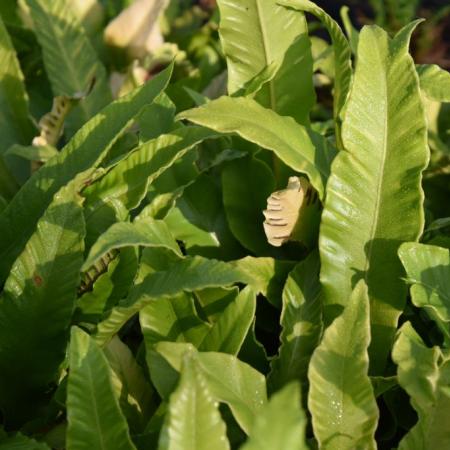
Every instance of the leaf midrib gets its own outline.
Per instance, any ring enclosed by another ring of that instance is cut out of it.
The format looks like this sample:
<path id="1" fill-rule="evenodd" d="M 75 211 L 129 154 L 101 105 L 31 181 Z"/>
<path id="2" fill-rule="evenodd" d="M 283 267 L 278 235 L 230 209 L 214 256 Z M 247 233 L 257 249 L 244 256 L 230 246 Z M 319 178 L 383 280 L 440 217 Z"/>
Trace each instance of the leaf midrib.
<path id="1" fill-rule="evenodd" d="M 369 287 L 368 277 L 369 279 L 369 268 L 371 264 L 373 250 L 374 240 L 378 226 L 380 214 L 380 208 L 385 169 L 387 157 L 388 135 L 389 135 L 388 124 L 389 111 L 388 92 L 388 83 L 386 70 L 384 73 L 383 83 L 384 93 L 384 99 L 386 99 L 386 105 L 384 113 L 384 124 L 382 150 L 382 156 L 380 164 L 379 177 L 377 185 L 375 207 L 373 211 L 373 216 L 370 232 L 368 236 L 368 247 L 364 270 L 364 280 Z M 374 53 L 378 58 L 381 67 L 382 65 L 382 60 L 378 46 L 375 46 L 376 50 Z"/>
<path id="2" fill-rule="evenodd" d="M 258 21 L 261 33 L 265 60 L 267 67 L 271 62 L 269 54 L 269 47 L 267 41 L 267 33 L 265 25 L 262 14 L 262 9 L 260 5 L 260 0 L 255 0 L 255 5 L 258 17 Z M 273 79 L 269 81 L 269 92 L 271 109 L 276 111 L 276 105 L 275 88 Z"/>

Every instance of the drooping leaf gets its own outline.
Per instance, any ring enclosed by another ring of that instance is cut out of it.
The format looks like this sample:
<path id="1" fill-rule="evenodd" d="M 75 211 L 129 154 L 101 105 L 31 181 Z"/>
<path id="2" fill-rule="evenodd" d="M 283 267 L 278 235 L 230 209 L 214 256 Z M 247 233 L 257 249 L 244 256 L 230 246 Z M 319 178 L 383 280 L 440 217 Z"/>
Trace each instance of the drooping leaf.
<path id="1" fill-rule="evenodd" d="M 199 368 L 194 357 L 188 355 L 183 362 L 179 384 L 176 390 L 170 397 L 166 420 L 162 429 L 158 449 L 162 450 L 229 450 L 230 446 L 226 436 L 226 428 L 218 409 L 218 404 L 214 400 L 208 387 L 207 381 Z"/>
<path id="2" fill-rule="evenodd" d="M 335 71 L 334 96 L 334 115 L 338 147 L 342 149 L 340 142 L 342 112 L 350 91 L 352 77 L 351 48 L 344 34 L 339 26 L 325 11 L 309 0 L 278 0 L 277 3 L 281 5 L 310 13 L 317 17 L 325 26 L 332 40 L 334 53 Z"/>
<path id="3" fill-rule="evenodd" d="M 67 391 L 67 415 L 68 425 L 66 443 L 67 450 L 135 450 L 135 446 L 132 444 L 125 418 L 121 411 L 113 389 L 110 372 L 106 358 L 90 336 L 78 328 L 73 327 L 71 332 L 70 363 Z"/>
<path id="4" fill-rule="evenodd" d="M 143 86 L 108 106 L 99 114 L 89 121 L 71 140 L 57 156 L 48 161 L 46 165 L 33 175 L 9 204 L 0 216 L 0 231 L 2 238 L 0 242 L 0 281 L 5 278 L 13 261 L 22 250 L 25 243 L 33 231 L 37 221 L 50 202 L 55 193 L 79 173 L 89 168 L 98 166 L 116 140 L 129 125 L 135 116 L 165 88 L 171 76 L 171 66 Z"/>
<path id="5" fill-rule="evenodd" d="M 437 65 L 434 64 L 430 65 L 417 65 L 417 71 L 419 75 L 420 87 L 427 97 L 438 102 L 450 102 L 450 73 Z"/>
<path id="6" fill-rule="evenodd" d="M 308 371 L 310 386 L 308 405 L 311 412 L 314 433 L 320 447 L 332 449 L 355 448 L 376 449 L 374 435 L 378 420 L 378 411 L 372 386 L 368 374 L 369 359 L 367 351 L 370 339 L 369 304 L 366 285 L 361 280 L 351 295 L 350 299 L 342 314 L 326 329 L 322 341 L 313 354 Z"/>
<path id="7" fill-rule="evenodd" d="M 97 342 L 101 345 L 109 341 L 115 333 L 119 331 L 126 321 L 152 301 L 156 301 L 160 297 L 167 297 L 177 295 L 184 290 L 190 292 L 200 289 L 217 286 L 226 286 L 242 280 L 242 274 L 235 268 L 221 261 L 211 260 L 199 257 L 181 259 L 170 266 L 167 270 L 150 273 L 143 281 L 132 288 L 127 298 L 111 311 L 108 317 L 99 324 L 95 338 Z"/>
<path id="8" fill-rule="evenodd" d="M 345 305 L 356 282 L 363 277 L 368 286 L 371 303 L 372 340 L 371 345 L 371 369 L 376 374 L 382 374 L 397 325 L 397 321 L 405 303 L 406 287 L 401 279 L 402 267 L 397 255 L 398 246 L 404 241 L 416 241 L 422 230 L 424 220 L 421 174 L 428 162 L 426 123 L 413 61 L 408 52 L 409 37 L 416 24 L 412 24 L 391 40 L 386 32 L 375 26 L 365 27 L 360 34 L 357 66 L 352 90 L 346 110 L 342 130 L 343 141 L 346 151 L 339 153 L 334 162 L 327 188 L 327 196 L 322 217 L 319 242 L 322 268 L 320 276 L 324 291 L 325 322 L 329 323 L 336 314 L 338 305 Z"/>
<path id="9" fill-rule="evenodd" d="M 419 308 L 424 308 L 432 319 L 435 320 L 447 343 L 450 343 L 450 257 L 448 249 L 435 246 L 416 243 L 403 243 L 399 249 L 398 253 L 407 274 L 407 281 L 411 285 L 411 296 L 413 304 Z"/>
<path id="10" fill-rule="evenodd" d="M 438 347 L 429 348 L 425 346 L 422 340 L 408 321 L 401 328 L 393 350 L 393 360 L 398 366 L 398 381 L 411 397 L 411 402 L 419 417 L 417 424 L 407 433 L 400 443 L 399 449 L 403 450 L 414 449 L 422 450 L 442 448 L 447 448 L 450 444 L 450 425 L 445 418 L 449 416 L 450 406 L 450 395 L 448 387 L 450 383 L 450 361 L 448 357 L 443 355 Z"/>
<path id="11" fill-rule="evenodd" d="M 138 121 L 140 132 L 139 136 L 141 141 L 145 142 L 155 138 L 162 134 L 165 134 L 170 132 L 173 126 L 176 109 L 176 107 L 166 93 L 161 93 L 152 104 L 145 108 L 140 116 L 139 115 Z"/>
<path id="12" fill-rule="evenodd" d="M 265 163 L 255 158 L 248 157 L 227 163 L 222 171 L 222 184 L 224 207 L 230 229 L 242 245 L 257 255 L 270 254 L 270 248 L 266 240 L 262 224 L 264 220 L 262 212 L 266 204 L 266 199 L 274 189 L 275 181 L 271 170 Z"/>
<path id="13" fill-rule="evenodd" d="M 201 320 L 197 312 L 192 295 L 185 293 L 170 297 L 158 298 L 140 311 L 140 321 L 147 352 L 159 342 L 167 341 L 172 342 L 186 342 L 192 344 L 201 351 L 213 351 L 232 354 L 237 354 L 240 349 L 254 318 L 256 303 L 256 295 L 250 288 L 246 288 L 240 293 L 232 292 L 233 296 L 217 306 L 220 310 L 208 321 Z"/>
<path id="14" fill-rule="evenodd" d="M 70 131 L 69 135 L 73 134 L 85 123 L 102 109 L 112 99 L 107 82 L 106 72 L 90 43 L 89 39 L 71 9 L 71 3 L 67 0 L 27 0 L 34 25 L 34 30 L 42 48 L 45 67 L 55 96 L 63 96 L 72 97 L 87 90 L 95 78 L 95 84 L 93 90 L 86 99 L 81 100 L 68 119 Z"/>
<path id="15" fill-rule="evenodd" d="M 114 224 L 104 233 L 100 237 L 97 241 L 91 248 L 88 256 L 82 267 L 83 271 L 88 269 L 106 254 L 115 249 L 133 246 L 155 246 L 168 248 L 177 254 L 181 256 L 179 248 L 172 236 L 168 228 L 164 222 L 155 220 L 149 217 L 146 217 L 130 223 L 123 222 Z"/>
<path id="16" fill-rule="evenodd" d="M 88 206 L 92 209 L 96 209 L 96 204 L 112 198 L 121 200 L 128 209 L 134 209 L 139 204 L 147 192 L 149 184 L 196 145 L 206 139 L 217 137 L 216 133 L 201 127 L 183 127 L 168 134 L 162 135 L 143 144 L 121 161 L 97 183 L 86 189 L 85 194 L 88 199 Z"/>
<path id="17" fill-rule="evenodd" d="M 295 263 L 291 261 L 285 261 L 267 257 L 257 258 L 249 256 L 230 263 L 235 267 L 241 275 L 242 281 L 251 286 L 257 292 L 265 296 L 269 302 L 279 309 L 282 303 L 281 299 L 284 285 L 287 278 Z"/>
<path id="18" fill-rule="evenodd" d="M 309 112 L 315 102 L 315 97 L 312 81 L 312 58 L 305 17 L 279 6 L 275 0 L 219 0 L 218 4 L 221 16 L 219 31 L 224 52 L 227 59 L 228 75 L 228 90 L 231 95 L 245 87 L 247 83 L 272 63 L 277 63 L 279 67 L 277 73 L 263 86 L 256 96 L 256 100 L 262 105 L 282 115 L 288 115 L 295 118 L 298 122 L 305 125 L 309 124 Z"/>
<path id="19" fill-rule="evenodd" d="M 281 317 L 282 331 L 280 337 L 281 343 L 278 356 L 271 360 L 271 372 L 269 376 L 269 386 L 272 393 L 291 381 L 299 380 L 305 392 L 307 381 L 307 371 L 312 353 L 319 343 L 322 332 L 322 314 L 319 277 L 320 264 L 317 252 L 313 252 L 308 258 L 296 265 L 287 279 L 283 292 L 283 307 Z"/>
<path id="20" fill-rule="evenodd" d="M 243 290 L 235 298 L 223 311 L 204 337 L 198 348 L 201 351 L 212 351 L 237 355 L 252 324 L 256 310 L 256 294 L 249 286 Z"/>
<path id="21" fill-rule="evenodd" d="M 0 302 L 0 406 L 8 423 L 16 425 L 33 416 L 45 402 L 49 384 L 57 380 L 59 366 L 64 359 L 70 322 L 75 305 L 77 287 L 79 282 L 84 246 L 83 240 L 85 231 L 81 203 L 77 193 L 81 183 L 76 180 L 56 194 L 53 201 L 37 225 L 36 230 L 15 262 L 5 285 Z M 22 333 L 17 330 L 27 330 Z"/>
<path id="22" fill-rule="evenodd" d="M 116 335 L 103 350 L 111 369 L 111 376 L 112 386 L 118 400 L 122 411 L 128 422 L 131 432 L 138 432 L 142 431 L 149 421 L 151 413 L 156 409 L 156 404 L 153 398 L 153 390 L 150 384 L 145 378 L 143 369 L 136 361 L 130 349 Z"/>
<path id="23" fill-rule="evenodd" d="M 257 416 L 253 425 L 247 442 L 241 448 L 241 450 L 271 450 L 275 449 L 292 450 L 306 450 L 310 447 L 306 444 L 305 436 L 306 420 L 305 414 L 301 408 L 300 387 L 298 383 L 291 383 L 284 388 L 273 395 Z"/>
<path id="24" fill-rule="evenodd" d="M 238 360 L 235 356 L 213 352 L 197 352 L 190 344 L 163 343 L 156 344 L 155 351 L 165 359 L 175 371 L 180 372 L 184 355 L 192 351 L 196 356 L 199 368 L 204 376 L 211 394 L 216 401 L 226 403 L 230 408 L 237 421 L 244 431 L 249 432 L 255 417 L 266 402 L 266 389 L 264 376 L 248 365 Z"/>
<path id="25" fill-rule="evenodd" d="M 322 199 L 324 195 L 324 188 L 329 174 L 331 161 L 334 156 L 334 151 L 323 137 L 318 135 L 295 122 L 292 118 L 280 116 L 273 111 L 262 107 L 252 99 L 246 98 L 237 98 L 223 97 L 197 108 L 182 112 L 178 117 L 215 130 L 222 133 L 235 133 L 247 140 L 274 152 L 282 161 L 294 170 L 307 175 Z"/>
<path id="26" fill-rule="evenodd" d="M 194 302 L 194 296 L 190 293 L 182 292 L 177 295 L 155 299 L 142 309 L 139 313 L 139 318 L 147 352 L 155 345 L 159 342 L 167 341 L 172 342 L 185 342 L 190 343 L 197 347 L 202 341 L 212 326 L 199 318 Z"/>
<path id="27" fill-rule="evenodd" d="M 201 173 L 193 183 L 186 187 L 174 206 L 164 219 L 177 240 L 182 240 L 188 255 L 198 255 L 213 258 L 228 260 L 241 257 L 246 253 L 229 229 L 223 205 L 222 194 L 219 181 L 213 174 Z"/>

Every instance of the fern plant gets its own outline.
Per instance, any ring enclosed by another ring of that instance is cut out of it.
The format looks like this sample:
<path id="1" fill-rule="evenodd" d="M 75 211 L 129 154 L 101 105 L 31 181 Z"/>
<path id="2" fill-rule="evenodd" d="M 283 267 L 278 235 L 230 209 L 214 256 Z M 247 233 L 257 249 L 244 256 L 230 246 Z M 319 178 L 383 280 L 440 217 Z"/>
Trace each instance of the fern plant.
<path id="1" fill-rule="evenodd" d="M 137 61 L 115 60 L 116 52 L 92 34 L 85 10 L 66 0 L 27 0 L 0 7 L 0 279 L 0 449 L 172 450 L 443 449 L 450 447 L 449 345 L 450 335 L 448 181 L 450 74 L 436 65 L 416 65 L 409 51 L 411 37 L 421 20 L 410 22 L 392 36 L 375 24 L 358 31 L 346 20 L 347 35 L 325 11 L 309 0 L 218 0 L 218 11 L 176 1 L 158 5 L 165 42 Z M 90 0 L 97 28 L 128 17 L 137 4 Z M 329 42 L 310 34 L 307 20 L 320 22 L 329 34 Z"/>

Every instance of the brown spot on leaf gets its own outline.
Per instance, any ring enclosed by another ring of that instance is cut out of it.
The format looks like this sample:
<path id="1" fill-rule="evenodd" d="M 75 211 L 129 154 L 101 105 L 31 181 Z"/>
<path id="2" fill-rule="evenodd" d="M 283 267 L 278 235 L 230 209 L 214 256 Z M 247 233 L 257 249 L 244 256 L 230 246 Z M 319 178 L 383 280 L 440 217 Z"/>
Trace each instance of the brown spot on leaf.
<path id="1" fill-rule="evenodd" d="M 33 278 L 34 282 L 37 287 L 40 287 L 42 285 L 43 281 L 42 277 L 38 276 L 40 275 L 35 275 Z"/>

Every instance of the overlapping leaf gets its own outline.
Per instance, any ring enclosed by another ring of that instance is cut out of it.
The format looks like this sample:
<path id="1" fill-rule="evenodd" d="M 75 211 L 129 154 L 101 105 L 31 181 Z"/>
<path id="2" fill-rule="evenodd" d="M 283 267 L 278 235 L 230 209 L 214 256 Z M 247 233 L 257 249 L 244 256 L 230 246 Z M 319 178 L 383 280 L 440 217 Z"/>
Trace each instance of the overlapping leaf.
<path id="1" fill-rule="evenodd" d="M 179 384 L 175 392 L 171 395 L 165 424 L 162 430 L 158 450 L 207 450 L 211 449 L 224 450 L 229 450 L 230 448 L 226 435 L 226 427 L 221 417 L 218 407 L 211 394 L 204 376 L 197 366 L 196 360 L 188 355 L 184 360 Z"/>
<path id="2" fill-rule="evenodd" d="M 178 117 L 212 129 L 222 133 L 235 133 L 247 140 L 274 152 L 282 161 L 296 171 L 306 174 L 322 199 L 323 199 L 326 182 L 329 175 L 331 162 L 334 156 L 334 151 L 324 138 L 298 124 L 291 117 L 283 117 L 268 109 L 262 107 L 252 99 L 223 97 L 197 108 L 182 112 Z"/>
<path id="3" fill-rule="evenodd" d="M 149 217 L 139 219 L 132 223 L 123 222 L 114 224 L 104 233 L 100 237 L 97 241 L 91 248 L 88 256 L 83 265 L 82 270 L 87 270 L 105 255 L 115 249 L 126 247 L 137 246 L 150 247 L 155 246 L 168 248 L 181 257 L 180 249 L 172 236 L 168 228 L 164 222 L 155 220 Z"/>
<path id="4" fill-rule="evenodd" d="M 327 196 L 320 230 L 321 280 L 324 290 L 325 318 L 328 323 L 337 311 L 332 305 L 345 305 L 357 280 L 364 277 L 368 285 L 371 304 L 372 340 L 371 347 L 371 362 L 374 371 L 380 374 L 383 370 L 396 328 L 398 318 L 405 304 L 406 287 L 401 279 L 402 268 L 396 252 L 402 241 L 416 241 L 423 228 L 424 220 L 421 174 L 428 162 L 428 153 L 425 116 L 419 93 L 418 81 L 412 59 L 408 53 L 409 38 L 415 23 L 403 30 L 392 40 L 379 27 L 365 27 L 360 34 L 357 66 L 352 90 L 346 110 L 342 131 L 343 141 L 346 151 L 338 154 L 332 166 L 332 172 L 327 187 Z"/>
<path id="5" fill-rule="evenodd" d="M 438 102 L 450 102 L 450 73 L 434 64 L 432 65 L 417 65 L 417 71 L 419 75 L 420 83 L 420 87 L 427 97 Z"/>
<path id="6" fill-rule="evenodd" d="M 305 125 L 309 123 L 309 112 L 315 101 L 315 97 L 312 81 L 312 58 L 306 23 L 304 16 L 279 6 L 275 0 L 218 0 L 221 17 L 219 31 L 224 52 L 227 58 L 228 76 L 228 90 L 230 94 L 236 93 L 262 71 L 273 63 L 278 64 L 278 70 L 262 87 L 256 96 L 258 102 L 282 115 L 288 115 Z"/>
<path id="7" fill-rule="evenodd" d="M 64 359 L 68 336 L 68 329 L 74 308 L 84 247 L 84 221 L 80 198 L 76 195 L 81 183 L 74 181 L 55 195 L 53 202 L 38 223 L 36 230 L 15 262 L 5 285 L 4 292 L 0 300 L 0 406 L 8 423 L 18 424 L 30 417 L 45 403 L 49 384 L 57 380 L 59 366 Z"/>
<path id="8" fill-rule="evenodd" d="M 450 395 L 448 387 L 450 382 L 450 362 L 448 355 L 444 356 L 438 347 L 429 348 L 425 346 L 422 340 L 409 322 L 403 325 L 401 329 L 393 350 L 393 359 L 398 366 L 398 381 L 411 397 L 411 402 L 419 416 L 418 422 L 406 435 L 400 443 L 399 449 L 403 450 L 414 449 L 426 450 L 430 449 L 445 448 L 450 445 L 450 425 L 446 419 L 450 412 Z"/>
<path id="9" fill-rule="evenodd" d="M 244 431 L 249 431 L 256 416 L 266 402 L 266 389 L 264 376 L 248 365 L 238 360 L 235 356 L 213 352 L 197 352 L 190 344 L 159 343 L 155 348 L 156 352 L 164 358 L 177 372 L 181 371 L 183 359 L 186 353 L 194 353 L 200 369 L 205 379 L 212 396 L 218 401 L 226 403 L 232 411 L 237 421 Z"/>
<path id="10" fill-rule="evenodd" d="M 322 312 L 320 294 L 319 272 L 320 266 L 317 251 L 296 266 L 289 275 L 283 293 L 283 307 L 281 317 L 282 330 L 280 337 L 281 344 L 278 356 L 271 360 L 271 372 L 269 376 L 269 386 L 272 391 L 276 390 L 291 381 L 300 380 L 305 393 L 307 382 L 307 372 L 311 356 L 314 350 L 319 343 L 322 332 Z"/>
<path id="11" fill-rule="evenodd" d="M 411 298 L 415 306 L 425 309 L 431 318 L 435 320 L 447 343 L 450 343 L 450 261 L 449 250 L 440 247 L 415 243 L 404 243 L 399 249 L 399 256 L 407 273 L 407 282 L 411 284 Z"/>
<path id="12" fill-rule="evenodd" d="M 100 348 L 96 345 L 92 338 L 80 329 L 73 327 L 71 335 L 70 361 L 70 370 L 67 389 L 67 398 L 68 424 L 66 444 L 67 450 L 136 450 L 131 440 L 125 418 L 114 395 L 108 363 Z"/>
<path id="13" fill-rule="evenodd" d="M 98 166 L 116 140 L 129 125 L 135 116 L 165 88 L 171 76 L 171 67 L 154 78 L 150 82 L 108 106 L 85 125 L 71 140 L 57 156 L 53 158 L 42 168 L 31 177 L 0 216 L 0 279 L 4 279 L 9 270 L 12 263 L 21 251 L 32 232 L 38 219 L 42 215 L 55 193 L 79 173 L 89 168 Z"/>
<path id="14" fill-rule="evenodd" d="M 89 39 L 71 9 L 71 2 L 67 0 L 27 0 L 34 24 L 34 29 L 42 49 L 46 72 L 51 83 L 54 96 L 64 95 L 70 97 L 87 91 L 91 83 L 95 80 L 94 89 L 86 99 L 82 100 L 72 113 L 69 121 L 71 135 L 91 118 L 112 99 L 108 86 L 105 68 L 103 67 L 90 43 Z"/>
<path id="15" fill-rule="evenodd" d="M 340 143 L 341 137 L 340 123 L 341 123 L 341 115 L 349 93 L 352 77 L 351 50 L 350 46 L 344 34 L 339 26 L 325 11 L 309 0 L 279 0 L 278 3 L 287 7 L 311 13 L 323 22 L 332 40 L 334 53 L 335 67 L 334 102 L 334 116 L 336 123 L 336 128 L 337 142 Z"/>
<path id="16" fill-rule="evenodd" d="M 276 448 L 286 450 L 307 450 L 309 447 L 306 442 L 305 437 L 306 417 L 301 407 L 300 389 L 299 384 L 293 383 L 287 386 L 272 396 L 270 400 L 259 413 L 251 430 L 248 441 L 241 448 L 241 450 L 272 450 Z"/>
<path id="17" fill-rule="evenodd" d="M 344 311 L 326 330 L 322 341 L 313 354 L 308 371 L 310 386 L 308 405 L 312 415 L 314 434 L 321 448 L 334 449 L 346 448 L 351 449 L 361 448 L 368 449 L 376 449 L 374 435 L 378 419 L 378 411 L 371 383 L 368 374 L 369 360 L 367 350 L 370 339 L 369 304 L 366 287 L 363 281 L 359 281 Z"/>

